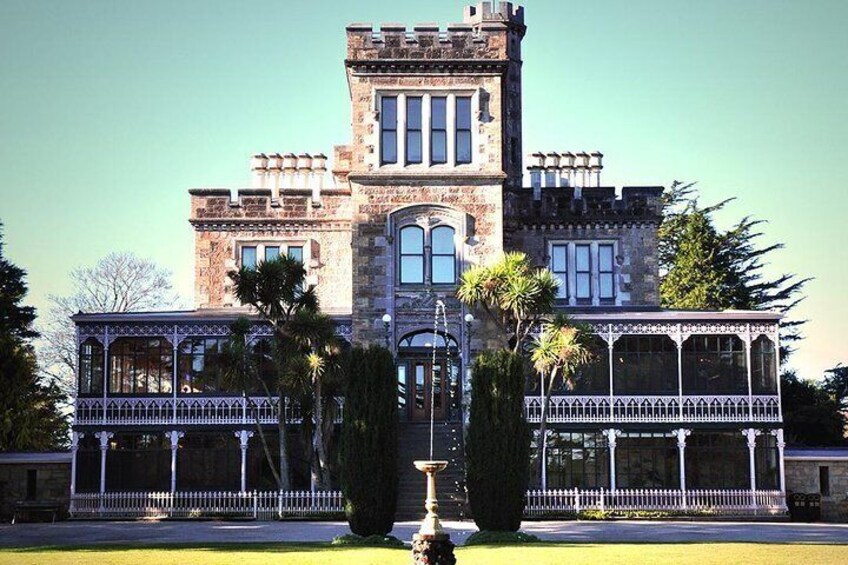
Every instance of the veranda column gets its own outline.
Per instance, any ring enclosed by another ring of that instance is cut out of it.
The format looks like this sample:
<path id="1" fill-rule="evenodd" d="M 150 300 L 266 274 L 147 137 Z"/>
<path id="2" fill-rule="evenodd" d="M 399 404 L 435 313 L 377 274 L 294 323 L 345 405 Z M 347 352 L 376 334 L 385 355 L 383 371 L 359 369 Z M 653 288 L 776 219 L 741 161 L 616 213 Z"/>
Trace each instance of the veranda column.
<path id="1" fill-rule="evenodd" d="M 686 493 L 687 488 L 686 483 L 685 454 L 686 438 L 691 434 L 691 430 L 682 428 L 674 430 L 677 440 L 677 444 L 679 456 L 679 482 L 682 495 L 681 501 L 683 509 L 687 508 Z"/>
<path id="2" fill-rule="evenodd" d="M 749 452 L 749 467 L 750 479 L 751 501 L 752 506 L 755 506 L 756 478 L 755 459 L 756 437 L 760 435 L 762 431 L 752 428 L 748 428 L 741 431 L 743 435 L 745 435 Z"/>
<path id="3" fill-rule="evenodd" d="M 786 489 L 785 486 L 784 461 L 784 450 L 785 446 L 784 435 L 784 430 L 782 429 L 775 429 L 770 432 L 776 439 L 776 443 L 778 450 L 779 478 L 780 491 L 785 494 Z"/>
<path id="4" fill-rule="evenodd" d="M 246 492 L 246 458 L 249 439 L 253 436 L 253 432 L 245 430 L 240 430 L 233 433 L 238 440 L 239 438 L 241 454 L 240 477 L 240 484 L 241 492 Z"/>
<path id="5" fill-rule="evenodd" d="M 71 437 L 72 442 L 71 445 L 71 453 L 72 457 L 71 462 L 71 476 L 70 485 L 71 503 L 73 506 L 73 497 L 76 492 L 77 459 L 77 456 L 79 440 L 84 434 L 74 431 L 73 430 Z"/>
<path id="6" fill-rule="evenodd" d="M 115 435 L 111 432 L 101 431 L 94 434 L 100 441 L 101 458 L 100 487 L 100 492 L 101 494 L 105 493 L 106 483 L 106 461 L 107 451 L 109 448 L 109 440 Z"/>
<path id="7" fill-rule="evenodd" d="M 616 478 L 615 471 L 616 467 L 615 460 L 615 453 L 617 442 L 617 438 L 622 434 L 622 430 L 611 428 L 602 431 L 606 436 L 608 441 L 609 451 L 610 479 L 610 490 L 615 492 L 616 488 Z"/>
<path id="8" fill-rule="evenodd" d="M 677 332 L 674 339 L 677 349 L 677 363 L 678 385 L 678 415 L 681 422 L 684 420 L 683 405 L 683 374 L 682 349 L 684 338 L 680 323 L 677 326 Z"/>
<path id="9" fill-rule="evenodd" d="M 165 433 L 170 442 L 171 456 L 170 470 L 171 474 L 170 485 L 170 492 L 172 493 L 176 492 L 176 480 L 177 458 L 177 453 L 179 446 L 179 440 L 184 436 L 184 432 L 175 430 Z"/>
<path id="10" fill-rule="evenodd" d="M 753 401 L 752 378 L 752 337 L 750 329 L 750 323 L 747 324 L 746 337 L 744 343 L 746 355 L 747 382 L 748 398 L 748 416 L 750 421 L 753 421 Z"/>

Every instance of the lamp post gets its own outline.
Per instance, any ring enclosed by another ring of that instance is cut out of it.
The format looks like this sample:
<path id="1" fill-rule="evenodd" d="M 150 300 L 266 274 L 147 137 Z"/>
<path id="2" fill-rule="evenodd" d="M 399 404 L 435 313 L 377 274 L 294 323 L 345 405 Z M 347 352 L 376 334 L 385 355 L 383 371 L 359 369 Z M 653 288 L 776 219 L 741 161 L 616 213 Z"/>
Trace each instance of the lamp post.
<path id="1" fill-rule="evenodd" d="M 384 333 L 385 347 L 390 350 L 390 326 L 392 319 L 390 314 L 387 313 L 382 316 L 382 320 L 384 329 Z"/>

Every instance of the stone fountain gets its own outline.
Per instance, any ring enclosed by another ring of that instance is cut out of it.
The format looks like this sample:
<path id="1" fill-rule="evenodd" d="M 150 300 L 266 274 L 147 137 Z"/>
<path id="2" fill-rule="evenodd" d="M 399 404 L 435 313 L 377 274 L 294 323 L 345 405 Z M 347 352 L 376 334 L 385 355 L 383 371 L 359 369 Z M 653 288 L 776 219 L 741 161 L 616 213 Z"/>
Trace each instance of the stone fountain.
<path id="1" fill-rule="evenodd" d="M 425 503 L 426 514 L 418 533 L 413 536 L 412 551 L 413 563 L 423 565 L 456 565 L 456 559 L 454 552 L 455 545 L 451 542 L 449 534 L 443 530 L 438 514 L 438 506 L 436 483 L 436 474 L 447 467 L 448 462 L 434 460 L 434 416 L 435 374 L 429 379 L 431 383 L 430 428 L 430 443 L 429 460 L 414 461 L 414 466 L 420 471 L 426 474 L 427 480 L 427 493 Z M 443 323 L 445 344 L 447 350 L 447 326 L 445 304 L 440 299 L 436 304 L 434 321 L 433 360 L 432 366 L 435 373 L 439 315 L 441 311 Z M 447 382 L 443 382 L 441 386 L 447 386 Z M 449 368 L 446 373 L 450 372 Z"/>

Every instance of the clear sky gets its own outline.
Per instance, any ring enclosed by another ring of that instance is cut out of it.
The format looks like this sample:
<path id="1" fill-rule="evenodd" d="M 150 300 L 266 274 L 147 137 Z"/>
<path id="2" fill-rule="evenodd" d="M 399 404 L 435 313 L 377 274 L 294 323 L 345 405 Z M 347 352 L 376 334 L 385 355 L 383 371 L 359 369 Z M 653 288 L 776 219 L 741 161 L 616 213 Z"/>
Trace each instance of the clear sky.
<path id="1" fill-rule="evenodd" d="M 255 151 L 332 151 L 332 145 L 348 142 L 350 116 L 344 75 L 345 25 L 351 22 L 460 22 L 464 2 L 389 0 L 230 1 L 2 0 L 0 4 L 0 218 L 5 224 L 7 255 L 29 272 L 30 302 L 43 309 L 47 295 L 68 292 L 67 272 L 115 250 L 128 250 L 154 259 L 174 272 L 177 289 L 190 306 L 193 284 L 193 234 L 187 222 L 190 186 L 248 186 L 248 156 Z M 788 247 L 773 257 L 772 272 L 790 271 L 815 278 L 797 315 L 810 319 L 805 340 L 792 362 L 806 377 L 816 377 L 839 361 L 848 363 L 848 237 L 845 232 L 848 197 L 843 175 L 848 155 L 848 3 L 843 0 L 590 1 L 525 0 L 528 34 L 524 43 L 524 149 L 601 150 L 605 155 L 605 184 L 669 184 L 676 179 L 699 182 L 705 203 L 737 196 L 721 220 L 731 222 L 749 213 L 766 220 L 764 243 L 782 241 Z"/>

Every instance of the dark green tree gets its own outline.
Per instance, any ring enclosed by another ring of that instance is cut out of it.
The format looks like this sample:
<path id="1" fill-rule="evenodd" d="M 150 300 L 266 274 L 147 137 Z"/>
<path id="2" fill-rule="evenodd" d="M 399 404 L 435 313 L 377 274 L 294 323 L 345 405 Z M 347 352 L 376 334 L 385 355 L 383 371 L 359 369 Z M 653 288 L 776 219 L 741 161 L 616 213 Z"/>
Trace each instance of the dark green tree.
<path id="1" fill-rule="evenodd" d="M 356 348 L 351 351 L 347 381 L 341 441 L 341 474 L 342 490 L 346 499 L 346 515 L 352 532 L 360 536 L 385 535 L 392 530 L 396 513 L 398 481 L 398 417 L 397 394 L 393 356 L 383 347 Z"/>
<path id="2" fill-rule="evenodd" d="M 38 335 L 32 328 L 35 317 L 35 308 L 23 305 L 27 290 L 25 271 L 8 261 L 3 255 L 2 223 L 0 226 L 0 451 L 40 451 L 54 449 L 67 443 L 68 423 L 58 407 L 63 397 L 56 386 L 43 383 L 39 378 L 37 362 L 30 340 Z"/>
<path id="3" fill-rule="evenodd" d="M 480 530 L 501 531 L 517 531 L 521 525 L 530 473 L 531 433 L 524 416 L 525 360 L 517 354 L 503 350 L 492 352 L 484 352 L 477 356 L 472 366 L 471 400 L 466 442 L 466 478 L 470 505 L 475 522 Z"/>
<path id="4" fill-rule="evenodd" d="M 847 424 L 845 414 L 840 408 L 838 399 L 827 392 L 827 385 L 821 386 L 812 381 L 798 378 L 794 371 L 786 371 L 781 376 L 781 396 L 784 426 L 787 442 L 795 445 L 812 446 L 837 446 L 847 444 L 844 435 Z"/>
<path id="5" fill-rule="evenodd" d="M 839 364 L 835 367 L 825 371 L 825 379 L 823 385 L 824 390 L 834 399 L 838 402 L 840 407 L 843 412 L 848 412 L 848 366 Z"/>
<path id="6" fill-rule="evenodd" d="M 783 248 L 783 244 L 760 245 L 759 241 L 763 234 L 758 230 L 763 221 L 746 216 L 726 231 L 715 226 L 714 214 L 724 209 L 733 199 L 729 199 L 712 206 L 701 207 L 694 184 L 675 182 L 665 197 L 662 222 L 658 234 L 659 261 L 661 278 L 660 289 L 661 306 L 668 308 L 716 310 L 727 309 L 772 310 L 787 314 L 803 299 L 803 288 L 809 280 L 787 272 L 773 279 L 765 275 L 764 270 L 772 253 Z M 785 360 L 792 349 L 791 344 L 800 339 L 799 329 L 804 320 L 784 320 L 781 325 L 781 358 Z"/>

